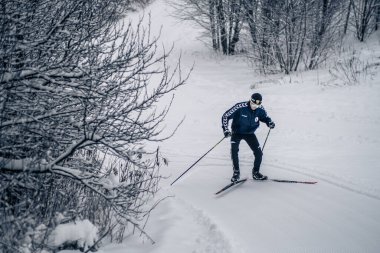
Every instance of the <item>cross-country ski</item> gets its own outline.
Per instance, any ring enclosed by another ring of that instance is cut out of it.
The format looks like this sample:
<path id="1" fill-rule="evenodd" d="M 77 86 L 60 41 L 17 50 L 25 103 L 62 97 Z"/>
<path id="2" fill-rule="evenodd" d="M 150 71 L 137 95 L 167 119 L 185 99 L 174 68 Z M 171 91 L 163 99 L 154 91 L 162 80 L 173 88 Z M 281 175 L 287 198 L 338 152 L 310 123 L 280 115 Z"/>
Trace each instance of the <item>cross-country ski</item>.
<path id="1" fill-rule="evenodd" d="M 229 189 L 234 188 L 240 185 L 248 180 L 248 178 L 243 178 L 245 179 L 240 179 L 234 182 L 232 182 L 228 184 L 220 190 L 215 193 L 215 195 L 221 194 L 222 193 Z M 305 181 L 295 180 L 277 179 L 268 179 L 268 181 L 280 182 L 285 183 L 290 183 L 309 184 L 315 184 L 318 182 L 316 181 Z M 254 180 L 252 181 L 256 181 L 258 180 Z M 267 180 L 263 180 L 261 181 L 265 181 Z"/>
<path id="2" fill-rule="evenodd" d="M 275 182 L 290 183 L 308 184 L 315 184 L 318 182 L 316 181 L 307 181 L 295 180 L 279 179 L 268 179 Z"/>
<path id="3" fill-rule="evenodd" d="M 232 182 L 227 185 L 220 190 L 215 193 L 215 195 L 222 194 L 220 193 L 224 192 L 229 189 L 234 188 L 242 184 L 247 181 L 248 178 L 243 178 L 245 179 L 241 179 L 234 182 Z"/>

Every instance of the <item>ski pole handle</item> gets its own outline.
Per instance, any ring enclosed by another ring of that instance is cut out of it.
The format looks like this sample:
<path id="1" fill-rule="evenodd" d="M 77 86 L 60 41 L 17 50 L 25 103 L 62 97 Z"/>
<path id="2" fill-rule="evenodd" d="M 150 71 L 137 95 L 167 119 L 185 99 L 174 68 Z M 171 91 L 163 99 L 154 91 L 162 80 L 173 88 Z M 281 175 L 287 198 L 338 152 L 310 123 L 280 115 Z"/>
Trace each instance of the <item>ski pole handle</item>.
<path id="1" fill-rule="evenodd" d="M 194 166 L 204 157 L 218 145 L 227 137 L 224 137 L 210 149 L 195 162 L 185 171 L 170 184 L 172 185 L 185 174 Z"/>

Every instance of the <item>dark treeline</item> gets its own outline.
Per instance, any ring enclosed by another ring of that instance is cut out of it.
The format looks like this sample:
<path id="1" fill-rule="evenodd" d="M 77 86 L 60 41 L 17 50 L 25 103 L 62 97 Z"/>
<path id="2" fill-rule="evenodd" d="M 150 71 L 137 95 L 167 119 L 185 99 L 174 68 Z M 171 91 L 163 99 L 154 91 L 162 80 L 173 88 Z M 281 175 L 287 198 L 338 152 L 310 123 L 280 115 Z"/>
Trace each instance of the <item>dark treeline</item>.
<path id="1" fill-rule="evenodd" d="M 177 16 L 184 20 L 191 20 L 203 27 L 213 49 L 227 55 L 236 54 L 238 50 L 237 45 L 239 41 L 248 36 L 244 44 L 250 44 L 244 48 L 246 54 L 260 66 L 261 72 L 268 73 L 281 71 L 287 74 L 297 70 L 301 67 L 308 69 L 313 69 L 326 60 L 334 46 L 346 35 L 349 30 L 354 31 L 358 40 L 363 41 L 375 30 L 379 29 L 380 19 L 380 0 L 375 0 L 183 0 L 173 3 L 178 11 Z"/>

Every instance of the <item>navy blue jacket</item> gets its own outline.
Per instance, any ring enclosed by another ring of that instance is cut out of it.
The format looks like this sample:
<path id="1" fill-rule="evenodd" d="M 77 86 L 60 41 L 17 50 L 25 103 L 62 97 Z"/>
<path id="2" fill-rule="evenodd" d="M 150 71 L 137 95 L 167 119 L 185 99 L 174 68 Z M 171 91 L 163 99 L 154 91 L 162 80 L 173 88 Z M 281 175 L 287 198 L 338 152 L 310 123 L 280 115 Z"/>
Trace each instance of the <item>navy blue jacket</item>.
<path id="1" fill-rule="evenodd" d="M 260 121 L 266 123 L 267 125 L 272 121 L 270 117 L 268 117 L 266 111 L 262 105 L 255 110 L 252 110 L 250 107 L 249 102 L 242 102 L 238 103 L 224 113 L 222 117 L 222 127 L 224 132 L 228 130 L 228 123 L 231 118 L 232 120 L 232 133 L 241 134 L 253 134 L 259 126 Z"/>

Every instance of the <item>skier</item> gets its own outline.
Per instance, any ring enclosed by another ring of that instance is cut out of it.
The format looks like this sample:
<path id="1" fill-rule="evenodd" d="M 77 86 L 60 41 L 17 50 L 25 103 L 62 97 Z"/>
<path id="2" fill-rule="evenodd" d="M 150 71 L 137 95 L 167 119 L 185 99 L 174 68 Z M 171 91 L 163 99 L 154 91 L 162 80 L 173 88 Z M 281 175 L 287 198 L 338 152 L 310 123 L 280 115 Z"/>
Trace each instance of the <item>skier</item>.
<path id="1" fill-rule="evenodd" d="M 251 101 L 238 103 L 224 113 L 222 117 L 222 126 L 224 134 L 226 138 L 231 136 L 231 155 L 233 166 L 233 175 L 230 182 L 237 182 L 240 178 L 240 174 L 238 153 L 241 140 L 245 140 L 255 155 L 254 164 L 252 172 L 252 176 L 254 180 L 265 180 L 268 178 L 259 172 L 263 154 L 256 136 L 254 132 L 259 126 L 259 121 L 264 122 L 271 129 L 275 128 L 275 124 L 267 114 L 263 106 L 261 105 L 262 101 L 262 95 L 258 93 L 253 93 L 250 100 Z M 232 133 L 229 131 L 228 124 L 230 119 L 232 119 Z"/>

